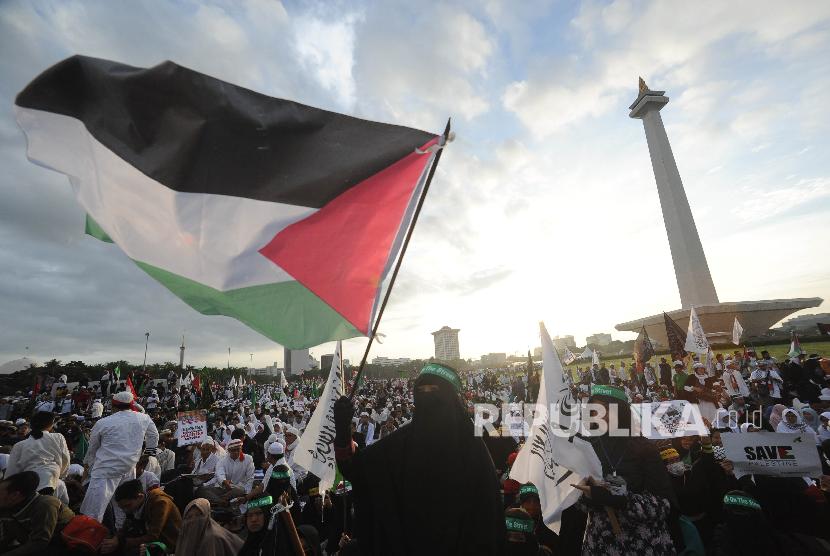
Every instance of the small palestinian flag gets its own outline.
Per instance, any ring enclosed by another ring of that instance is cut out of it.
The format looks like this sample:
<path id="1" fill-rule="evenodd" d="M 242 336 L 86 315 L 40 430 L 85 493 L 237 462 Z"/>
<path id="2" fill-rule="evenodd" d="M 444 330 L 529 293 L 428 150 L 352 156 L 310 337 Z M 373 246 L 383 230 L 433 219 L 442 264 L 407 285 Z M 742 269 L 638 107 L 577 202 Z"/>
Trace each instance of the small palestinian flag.
<path id="1" fill-rule="evenodd" d="M 799 340 L 797 336 L 794 331 L 791 334 L 791 347 L 787 355 L 791 358 L 795 358 L 804 353 L 803 349 L 801 348 Z"/>
<path id="2" fill-rule="evenodd" d="M 16 117 L 28 140 L 28 157 L 34 162 L 68 175 L 78 201 L 87 213 L 86 232 L 92 236 L 117 244 L 139 267 L 200 313 L 233 317 L 284 346 L 297 349 L 368 334 L 377 313 L 382 283 L 398 254 L 443 138 L 432 133 L 359 119 L 280 99 L 272 98 L 168 62 L 146 69 L 75 55 L 44 71 L 16 97 Z"/>

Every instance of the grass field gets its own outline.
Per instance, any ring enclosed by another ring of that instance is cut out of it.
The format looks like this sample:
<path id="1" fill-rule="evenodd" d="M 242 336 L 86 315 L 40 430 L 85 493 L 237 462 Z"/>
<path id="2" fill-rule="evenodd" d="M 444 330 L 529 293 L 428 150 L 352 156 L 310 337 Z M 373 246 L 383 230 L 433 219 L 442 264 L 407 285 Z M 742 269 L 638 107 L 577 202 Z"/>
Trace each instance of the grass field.
<path id="1" fill-rule="evenodd" d="M 785 344 L 761 345 L 753 346 L 757 354 L 764 350 L 770 351 L 771 356 L 781 361 L 785 359 L 790 348 L 790 343 Z M 801 343 L 802 348 L 806 354 L 816 353 L 825 357 L 830 357 L 830 341 L 823 341 L 815 342 L 811 341 Z M 609 355 L 601 357 L 601 361 L 607 366 L 613 364 L 618 368 L 621 361 L 625 361 L 628 368 L 633 362 L 633 358 L 630 356 L 625 357 Z M 590 361 L 579 361 L 565 367 L 569 371 L 574 371 L 579 367 L 583 368 L 590 367 Z M 722 353 L 725 357 L 730 354 L 736 349 L 743 349 L 732 346 L 722 346 L 722 348 L 713 350 L 715 354 Z M 661 357 L 665 356 L 669 360 L 669 355 L 665 353 L 659 353 L 654 357 L 650 361 L 655 368 Z"/>

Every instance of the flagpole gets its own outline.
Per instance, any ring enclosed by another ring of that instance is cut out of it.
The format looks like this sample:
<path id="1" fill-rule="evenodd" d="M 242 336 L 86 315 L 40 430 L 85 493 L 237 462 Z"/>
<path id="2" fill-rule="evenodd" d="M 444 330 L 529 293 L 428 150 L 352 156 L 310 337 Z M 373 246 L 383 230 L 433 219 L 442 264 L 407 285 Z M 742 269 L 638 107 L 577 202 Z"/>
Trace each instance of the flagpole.
<path id="1" fill-rule="evenodd" d="M 145 332 L 145 350 L 143 366 L 143 372 L 146 372 L 146 361 L 148 348 L 149 336 L 149 332 Z"/>
<path id="2" fill-rule="evenodd" d="M 349 399 L 353 398 L 366 364 L 367 358 L 375 337 L 394 284 L 416 224 L 436 169 L 444 149 L 442 148 L 437 152 L 433 163 L 418 201 L 413 217 L 412 222 L 408 229 L 402 246 L 401 251 L 392 274 L 389 285 L 385 294 L 372 330 L 350 393 Z M 451 127 L 451 119 L 448 119 L 443 135 L 445 147 L 448 139 Z"/>

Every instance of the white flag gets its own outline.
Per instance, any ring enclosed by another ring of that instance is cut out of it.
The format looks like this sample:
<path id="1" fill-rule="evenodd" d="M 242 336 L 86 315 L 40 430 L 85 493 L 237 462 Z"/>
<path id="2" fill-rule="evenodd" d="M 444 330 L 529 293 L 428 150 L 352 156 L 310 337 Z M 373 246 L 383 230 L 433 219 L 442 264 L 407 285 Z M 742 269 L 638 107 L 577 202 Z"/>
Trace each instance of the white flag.
<path id="1" fill-rule="evenodd" d="M 234 377 L 233 375 L 228 385 L 232 388 L 237 386 L 236 379 L 235 375 Z"/>
<path id="2" fill-rule="evenodd" d="M 335 428 L 334 423 L 334 402 L 344 394 L 341 373 L 342 342 L 338 341 L 328 379 L 318 404 L 305 430 L 300 439 L 294 455 L 294 462 L 316 476 L 320 478 L 319 489 L 321 493 L 333 486 L 336 473 L 336 463 L 334 449 Z"/>
<path id="3" fill-rule="evenodd" d="M 554 434 L 551 427 L 566 428 L 571 426 L 570 408 L 578 411 L 564 376 L 563 369 L 544 324 L 540 323 L 541 342 L 543 354 L 543 371 L 537 403 L 544 418 L 534 422 L 527 440 L 521 449 L 510 472 L 510 478 L 521 483 L 533 483 L 538 489 L 543 519 L 546 526 L 558 533 L 562 512 L 576 502 L 583 493 L 572 486 L 588 476 L 602 480 L 602 467 L 591 444 L 581 438 Z M 554 423 L 550 417 L 550 411 L 554 412 Z"/>
<path id="4" fill-rule="evenodd" d="M 280 378 L 279 382 L 280 384 L 280 388 L 284 388 L 288 386 L 288 382 L 286 378 L 285 379 L 284 371 L 280 371 Z"/>
<path id="5" fill-rule="evenodd" d="M 708 353 L 710 349 L 709 344 L 696 312 L 692 307 L 690 314 L 688 330 L 684 350 L 690 353 L 696 353 L 700 355 L 704 355 Z"/>
<path id="6" fill-rule="evenodd" d="M 564 360 L 565 364 L 568 365 L 576 361 L 577 357 L 574 353 L 570 351 L 568 347 L 565 347 Z"/>
<path id="7" fill-rule="evenodd" d="M 599 366 L 601 365 L 599 356 L 599 352 L 595 350 L 593 353 L 592 358 L 592 365 L 596 365 Z"/>
<path id="8" fill-rule="evenodd" d="M 581 359 L 590 359 L 592 358 L 594 354 L 592 350 L 588 347 L 586 347 L 585 351 L 578 357 Z"/>
<path id="9" fill-rule="evenodd" d="M 734 345 L 740 345 L 740 340 L 743 333 L 743 329 L 736 316 L 733 324 L 732 341 Z"/>

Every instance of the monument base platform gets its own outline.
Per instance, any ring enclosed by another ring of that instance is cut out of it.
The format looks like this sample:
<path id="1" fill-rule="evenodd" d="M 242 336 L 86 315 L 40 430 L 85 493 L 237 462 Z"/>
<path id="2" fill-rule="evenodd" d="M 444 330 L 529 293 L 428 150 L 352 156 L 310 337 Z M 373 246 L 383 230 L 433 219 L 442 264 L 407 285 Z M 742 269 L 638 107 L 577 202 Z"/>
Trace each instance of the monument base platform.
<path id="1" fill-rule="evenodd" d="M 815 298 L 804 298 L 735 302 L 725 302 L 694 307 L 711 344 L 731 343 L 733 324 L 736 316 L 744 330 L 743 339 L 763 336 L 771 326 L 791 314 L 800 310 L 819 306 L 824 300 L 815 296 Z M 663 313 L 641 318 L 615 325 L 617 331 L 628 331 L 636 333 L 644 326 L 649 337 L 661 347 L 667 347 L 668 343 L 665 329 Z M 685 331 L 688 327 L 690 309 L 679 309 L 666 313 Z"/>

